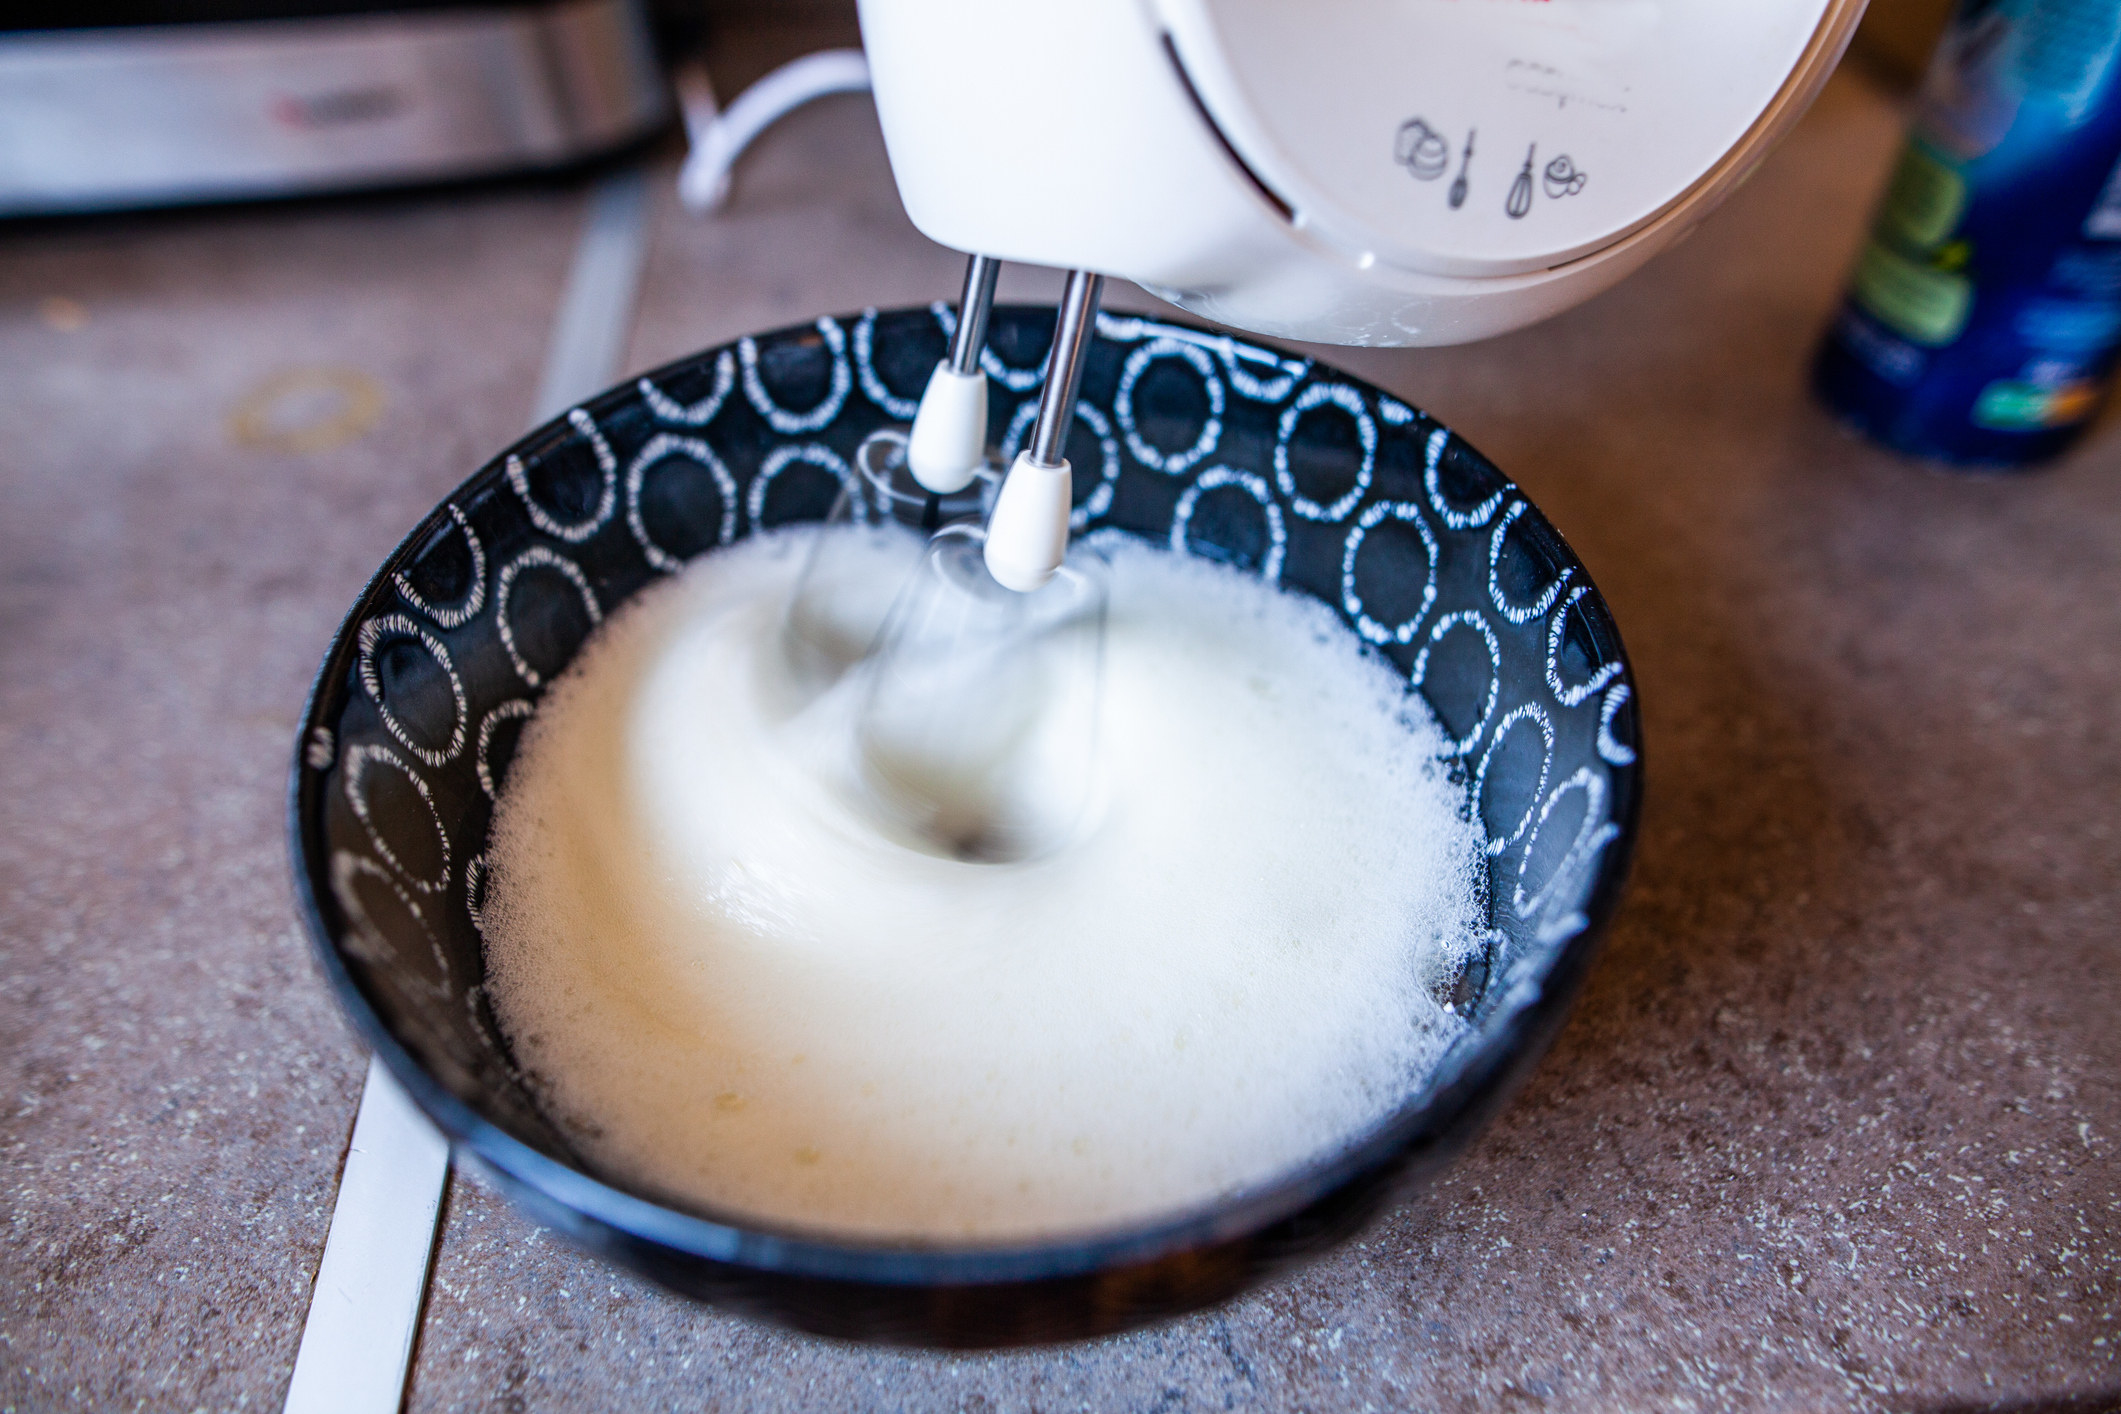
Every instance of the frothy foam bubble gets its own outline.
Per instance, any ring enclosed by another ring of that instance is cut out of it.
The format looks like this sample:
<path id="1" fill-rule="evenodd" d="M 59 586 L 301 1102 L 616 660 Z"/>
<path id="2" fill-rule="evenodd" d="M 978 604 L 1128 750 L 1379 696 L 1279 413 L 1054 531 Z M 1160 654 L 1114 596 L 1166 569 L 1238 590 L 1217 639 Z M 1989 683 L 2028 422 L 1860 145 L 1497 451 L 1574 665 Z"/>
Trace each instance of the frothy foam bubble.
<path id="1" fill-rule="evenodd" d="M 1103 1229 L 1179 1212 L 1263 1184 L 1362 1135 L 1419 1083 L 1463 1027 L 1424 986 L 1479 934 L 1477 841 L 1437 760 L 1444 738 L 1396 677 L 1320 605 L 1203 561 L 1116 544 L 1099 739 L 1110 784 L 1097 828 L 1060 854 L 1014 865 L 959 863 L 880 837 L 818 773 L 764 682 L 809 534 L 765 535 L 706 558 L 615 614 L 547 696 L 525 734 L 495 819 L 485 923 L 489 994 L 519 1059 L 542 1083 L 547 1108 L 598 1164 L 638 1187 L 744 1220 L 855 1237 L 949 1241 L 1020 1240 Z"/>

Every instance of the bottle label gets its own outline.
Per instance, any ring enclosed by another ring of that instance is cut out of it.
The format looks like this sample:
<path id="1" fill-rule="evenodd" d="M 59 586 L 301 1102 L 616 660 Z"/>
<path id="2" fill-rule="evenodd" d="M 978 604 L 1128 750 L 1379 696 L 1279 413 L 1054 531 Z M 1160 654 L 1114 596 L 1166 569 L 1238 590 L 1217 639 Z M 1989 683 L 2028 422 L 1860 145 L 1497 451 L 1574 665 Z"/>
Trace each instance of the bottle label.
<path id="1" fill-rule="evenodd" d="M 1966 242 L 1951 240 L 1968 208 L 1969 185 L 1957 166 L 1918 140 L 1905 148 L 1855 273 L 1852 291 L 1857 302 L 1886 328 L 1919 345 L 1935 348 L 1951 344 L 1964 329 L 1973 303 L 1973 284 L 1964 271 L 1968 250 Z"/>
<path id="2" fill-rule="evenodd" d="M 1877 234 L 1911 253 L 1936 249 L 1951 236 L 1966 210 L 1970 188 L 1959 169 L 1918 141 L 1907 145 L 1896 169 L 1877 222 Z"/>
<path id="3" fill-rule="evenodd" d="M 1907 258 L 1875 238 L 1866 244 L 1855 273 L 1854 294 L 1862 307 L 1889 328 L 1916 343 L 1932 347 L 1948 345 L 1964 327 L 1972 302 L 1972 284 L 1962 275 L 1934 270 L 1922 261 Z"/>
<path id="4" fill-rule="evenodd" d="M 2068 425 L 2088 418 L 2097 406 L 2101 390 L 2099 383 L 2084 378 L 2052 388 L 2015 380 L 1996 380 L 1986 385 L 1979 394 L 1971 418 L 1977 425 L 2000 431 L 2031 431 Z"/>

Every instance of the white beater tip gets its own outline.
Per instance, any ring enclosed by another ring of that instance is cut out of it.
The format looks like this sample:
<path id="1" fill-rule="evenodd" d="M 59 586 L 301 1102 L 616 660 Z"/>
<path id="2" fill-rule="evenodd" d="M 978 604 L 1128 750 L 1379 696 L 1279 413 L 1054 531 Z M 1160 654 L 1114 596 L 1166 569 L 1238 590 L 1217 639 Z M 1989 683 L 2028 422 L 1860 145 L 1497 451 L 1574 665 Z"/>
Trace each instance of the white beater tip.
<path id="1" fill-rule="evenodd" d="M 907 446 L 908 465 L 915 479 L 928 491 L 938 494 L 953 494 L 969 485 L 986 457 L 987 389 L 985 373 L 958 374 L 940 362 L 930 379 L 917 411 Z"/>
<path id="2" fill-rule="evenodd" d="M 1001 487 L 988 520 L 983 559 L 991 576 L 1005 588 L 1027 594 L 1044 586 L 1064 562 L 1068 540 L 1072 493 L 1071 466 L 1064 460 L 1052 467 L 1036 463 L 1027 451 L 1018 455 Z"/>

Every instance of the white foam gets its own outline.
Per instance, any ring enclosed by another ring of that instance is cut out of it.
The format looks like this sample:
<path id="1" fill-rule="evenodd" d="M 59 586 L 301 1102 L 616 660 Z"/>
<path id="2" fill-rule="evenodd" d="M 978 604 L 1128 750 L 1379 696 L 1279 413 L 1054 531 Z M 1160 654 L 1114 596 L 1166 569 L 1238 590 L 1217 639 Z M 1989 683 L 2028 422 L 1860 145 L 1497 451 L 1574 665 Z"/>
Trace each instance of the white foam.
<path id="1" fill-rule="evenodd" d="M 547 1086 L 547 1106 L 598 1163 L 642 1188 L 757 1222 L 853 1236 L 948 1241 L 1024 1239 L 1101 1229 L 1193 1208 L 1281 1175 L 1361 1135 L 1429 1070 L 1461 1024 L 1429 999 L 1425 981 L 1463 954 L 1478 931 L 1478 842 L 1435 758 L 1446 745 L 1432 722 L 1408 723 L 1403 684 L 1321 606 L 1200 560 L 1117 547 L 1099 739 L 1111 780 L 1104 816 L 1082 841 L 1051 857 L 1012 865 L 964 863 L 902 847 L 870 830 L 809 764 L 759 685 L 809 530 L 762 537 L 706 558 L 615 614 L 545 700 L 526 732 L 497 813 L 485 910 L 489 992 L 519 1058 Z"/>

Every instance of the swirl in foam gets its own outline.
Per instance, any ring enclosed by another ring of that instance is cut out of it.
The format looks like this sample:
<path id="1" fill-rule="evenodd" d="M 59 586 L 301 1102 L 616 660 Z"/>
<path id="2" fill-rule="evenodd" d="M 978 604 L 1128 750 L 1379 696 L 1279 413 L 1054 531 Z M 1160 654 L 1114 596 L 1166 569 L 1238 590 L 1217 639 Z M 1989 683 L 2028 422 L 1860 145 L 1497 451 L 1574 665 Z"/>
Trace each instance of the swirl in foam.
<path id="1" fill-rule="evenodd" d="M 497 812 L 486 923 L 489 991 L 518 1056 L 544 1087 L 548 1108 L 597 1163 L 640 1188 L 750 1222 L 863 1238 L 990 1242 L 1080 1233 L 1178 1213 L 1269 1181 L 1358 1137 L 1418 1085 L 1462 1026 L 1428 992 L 1479 932 L 1478 849 L 1458 789 L 1436 765 L 1443 737 L 1395 675 L 1320 605 L 1199 560 L 1116 545 L 1099 732 L 1110 787 L 1097 825 L 1059 854 L 1010 866 L 961 862 L 910 849 L 870 830 L 823 779 L 759 687 L 808 533 L 766 536 L 704 559 L 612 618 L 546 699 L 529 727 Z"/>

